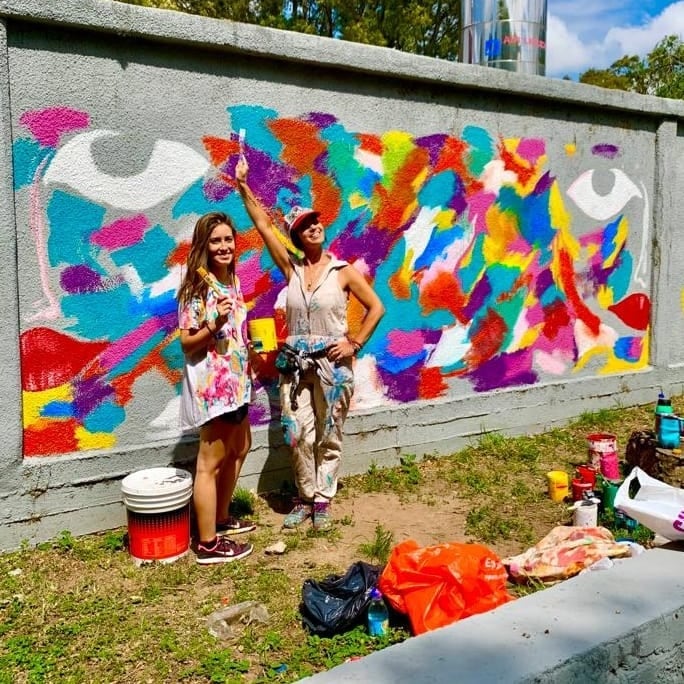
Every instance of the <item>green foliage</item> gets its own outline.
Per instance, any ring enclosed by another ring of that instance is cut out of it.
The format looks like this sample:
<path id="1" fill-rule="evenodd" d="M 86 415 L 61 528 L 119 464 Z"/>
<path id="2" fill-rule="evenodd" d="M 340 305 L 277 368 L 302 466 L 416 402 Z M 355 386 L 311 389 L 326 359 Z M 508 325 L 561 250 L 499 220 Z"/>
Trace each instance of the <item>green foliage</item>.
<path id="1" fill-rule="evenodd" d="M 684 98 L 684 43 L 679 36 L 671 35 L 664 38 L 643 58 L 633 55 L 626 55 L 617 60 L 606 70 L 591 69 L 580 75 L 580 82 L 598 86 L 669 98 L 680 99 Z"/>
<path id="2" fill-rule="evenodd" d="M 282 0 L 262 0 L 258 3 L 247 0 L 123 0 L 131 4 L 175 10 L 210 17 L 230 20 L 386 47 L 413 53 L 452 60 L 457 59 L 459 47 L 460 15 L 460 0 L 378 0 L 367 2 L 352 0 L 292 0 L 292 16 L 284 17 Z"/>
<path id="3" fill-rule="evenodd" d="M 252 515 L 255 510 L 255 495 L 247 489 L 242 487 L 237 487 L 234 492 L 230 506 L 230 514 L 239 518 Z"/>
<path id="4" fill-rule="evenodd" d="M 384 566 L 387 562 L 392 548 L 394 544 L 394 537 L 393 533 L 385 528 L 382 524 L 378 523 L 375 528 L 374 538 L 371 541 L 360 544 L 358 548 L 359 553 L 367 558 L 371 561 Z"/>

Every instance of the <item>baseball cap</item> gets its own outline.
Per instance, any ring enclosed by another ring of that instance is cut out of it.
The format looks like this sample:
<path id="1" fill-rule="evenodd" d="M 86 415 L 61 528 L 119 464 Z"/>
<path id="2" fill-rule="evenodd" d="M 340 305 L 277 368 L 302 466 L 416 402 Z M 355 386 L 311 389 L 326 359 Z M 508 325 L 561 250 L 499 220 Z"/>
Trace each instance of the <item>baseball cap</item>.
<path id="1" fill-rule="evenodd" d="M 307 207 L 303 207 L 296 205 L 285 215 L 284 219 L 285 225 L 290 235 L 297 229 L 304 219 L 310 216 L 314 216 L 318 219 L 319 212 Z"/>

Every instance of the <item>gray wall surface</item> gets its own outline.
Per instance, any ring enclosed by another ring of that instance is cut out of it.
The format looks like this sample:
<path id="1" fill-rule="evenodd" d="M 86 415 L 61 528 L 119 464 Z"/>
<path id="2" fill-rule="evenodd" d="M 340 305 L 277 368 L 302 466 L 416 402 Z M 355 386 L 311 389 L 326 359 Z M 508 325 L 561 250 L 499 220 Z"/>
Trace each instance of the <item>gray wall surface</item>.
<path id="1" fill-rule="evenodd" d="M 135 469 L 192 462 L 197 441 L 177 428 L 182 356 L 177 338 L 175 297 L 194 221 L 207 210 L 226 210 L 239 226 L 239 273 L 252 318 L 282 316 L 283 284 L 251 227 L 231 181 L 243 129 L 252 185 L 275 219 L 295 204 L 314 206 L 323 217 L 331 250 L 363 272 L 383 299 L 388 312 L 356 362 L 357 386 L 345 443 L 344 472 L 363 472 L 371 463 L 394 464 L 401 454 L 451 453 L 482 432 L 520 433 L 543 430 L 588 410 L 651 402 L 659 390 L 682 392 L 682 254 L 677 242 L 684 229 L 680 188 L 684 172 L 681 103 L 410 55 L 390 50 L 110 2 L 7 0 L 1 4 L 0 145 L 6 171 L 0 191 L 2 269 L 0 300 L 8 337 L 2 352 L 2 520 L 0 549 L 46 539 L 67 528 L 76 535 L 123 524 L 120 479 Z M 291 477 L 278 422 L 276 382 L 266 363 L 250 413 L 255 443 L 243 472 L 242 485 L 264 491 Z M 352 332 L 361 315 L 354 301 L 349 305 Z"/>

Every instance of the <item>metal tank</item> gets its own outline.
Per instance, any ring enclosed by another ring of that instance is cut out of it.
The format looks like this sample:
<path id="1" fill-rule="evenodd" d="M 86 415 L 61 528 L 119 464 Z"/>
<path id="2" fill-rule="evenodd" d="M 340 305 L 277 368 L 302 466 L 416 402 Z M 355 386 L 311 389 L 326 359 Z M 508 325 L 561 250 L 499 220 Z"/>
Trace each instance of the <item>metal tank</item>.
<path id="1" fill-rule="evenodd" d="M 547 0 L 461 0 L 461 27 L 460 58 L 462 62 L 487 66 L 528 74 L 545 75 L 546 51 L 546 32 Z"/>

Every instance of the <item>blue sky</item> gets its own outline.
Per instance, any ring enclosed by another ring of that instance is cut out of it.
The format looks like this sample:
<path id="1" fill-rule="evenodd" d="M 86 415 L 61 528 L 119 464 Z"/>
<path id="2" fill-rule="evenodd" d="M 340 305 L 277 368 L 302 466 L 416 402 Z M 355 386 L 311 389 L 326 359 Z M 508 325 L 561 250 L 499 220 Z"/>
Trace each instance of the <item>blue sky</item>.
<path id="1" fill-rule="evenodd" d="M 547 35 L 547 76 L 562 78 L 565 74 L 576 80 L 578 74 L 591 67 L 606 68 L 614 61 L 625 54 L 644 56 L 666 35 L 674 34 L 684 37 L 684 0 L 548 0 Z"/>

